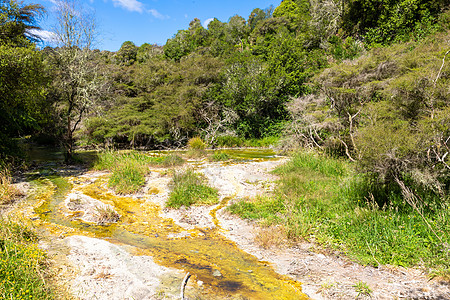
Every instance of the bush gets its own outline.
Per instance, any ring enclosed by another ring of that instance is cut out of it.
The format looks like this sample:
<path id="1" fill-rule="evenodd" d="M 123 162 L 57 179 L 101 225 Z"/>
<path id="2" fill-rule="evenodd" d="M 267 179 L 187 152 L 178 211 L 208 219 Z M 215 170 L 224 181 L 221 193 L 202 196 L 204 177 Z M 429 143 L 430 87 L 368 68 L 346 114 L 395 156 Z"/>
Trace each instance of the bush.
<path id="1" fill-rule="evenodd" d="M 192 150 L 205 150 L 207 146 L 205 142 L 199 137 L 193 137 L 195 138 L 191 138 L 188 142 L 188 148 Z"/>

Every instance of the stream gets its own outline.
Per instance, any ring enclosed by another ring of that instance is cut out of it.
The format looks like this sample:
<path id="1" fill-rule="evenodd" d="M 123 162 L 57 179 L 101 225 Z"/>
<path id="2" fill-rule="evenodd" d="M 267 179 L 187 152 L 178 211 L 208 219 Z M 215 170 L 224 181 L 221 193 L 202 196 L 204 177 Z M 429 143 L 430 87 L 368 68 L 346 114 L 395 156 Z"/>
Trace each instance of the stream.
<path id="1" fill-rule="evenodd" d="M 218 214 L 233 198 L 256 194 L 267 185 L 267 174 L 258 169 L 269 169 L 279 164 L 279 158 L 274 152 L 266 150 L 231 150 L 227 153 L 234 159 L 230 162 L 188 161 L 187 165 L 204 174 L 213 186 L 219 189 L 220 203 L 214 206 L 193 207 L 179 211 L 165 209 L 164 202 L 168 196 L 168 184 L 170 180 L 167 169 L 159 168 L 152 169 L 143 192 L 126 196 L 118 195 L 107 188 L 109 173 L 89 171 L 66 167 L 61 167 L 54 162 L 47 162 L 45 167 L 27 175 L 32 192 L 26 201 L 17 207 L 14 213 L 30 220 L 35 227 L 44 232 L 47 237 L 44 248 L 53 249 L 64 246 L 64 257 L 77 269 L 72 276 L 70 289 L 75 296 L 82 299 L 179 299 L 180 287 L 184 276 L 188 271 L 192 276 L 186 287 L 186 298 L 191 299 L 308 299 L 302 292 L 301 283 L 283 275 L 277 274 L 269 263 L 262 261 L 238 248 L 234 242 L 226 238 Z M 119 222 L 99 225 L 89 219 L 89 215 L 95 215 L 97 208 L 103 205 L 113 208 L 120 216 Z"/>

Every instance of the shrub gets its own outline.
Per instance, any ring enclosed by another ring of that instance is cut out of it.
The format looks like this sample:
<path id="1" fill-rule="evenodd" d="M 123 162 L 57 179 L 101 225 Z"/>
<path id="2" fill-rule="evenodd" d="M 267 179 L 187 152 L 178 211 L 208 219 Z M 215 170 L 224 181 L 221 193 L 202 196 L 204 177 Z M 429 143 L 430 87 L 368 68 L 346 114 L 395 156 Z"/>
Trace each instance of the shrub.
<path id="1" fill-rule="evenodd" d="M 196 150 L 202 150 L 206 149 L 207 146 L 205 142 L 199 137 L 193 137 L 195 138 L 191 138 L 188 142 L 188 145 L 189 149 Z"/>
<path id="2" fill-rule="evenodd" d="M 97 222 L 98 224 L 102 225 L 106 223 L 113 223 L 117 222 L 120 218 L 119 214 L 112 208 L 109 206 L 97 206 L 96 208 Z"/>
<path id="3" fill-rule="evenodd" d="M 166 167 L 173 167 L 178 166 L 184 164 L 184 162 L 183 158 L 175 154 L 171 154 L 165 157 L 164 157 L 160 164 L 161 166 Z"/>

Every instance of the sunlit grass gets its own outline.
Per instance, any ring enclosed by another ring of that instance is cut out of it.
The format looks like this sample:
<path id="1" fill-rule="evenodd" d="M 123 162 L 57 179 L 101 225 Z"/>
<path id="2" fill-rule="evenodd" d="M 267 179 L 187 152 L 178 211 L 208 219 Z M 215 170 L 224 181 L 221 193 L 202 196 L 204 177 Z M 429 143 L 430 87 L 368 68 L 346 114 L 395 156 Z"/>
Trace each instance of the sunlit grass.
<path id="1" fill-rule="evenodd" d="M 174 174 L 171 184 L 172 190 L 166 205 L 169 207 L 178 208 L 182 206 L 188 207 L 195 204 L 203 204 L 210 205 L 218 203 L 218 193 L 217 189 L 210 187 L 207 183 L 207 181 L 203 174 L 197 173 L 190 169 L 188 169 Z"/>
<path id="2" fill-rule="evenodd" d="M 20 195 L 21 195 L 20 191 L 13 186 L 11 178 L 10 173 L 7 169 L 0 169 L 0 205 L 8 204 L 14 201 L 14 199 Z"/>
<path id="3" fill-rule="evenodd" d="M 45 280 L 47 266 L 45 253 L 36 246 L 37 238 L 36 234 L 25 226 L 0 218 L 0 299 L 54 299 L 54 294 L 50 288 L 45 284 Z"/>
<path id="4" fill-rule="evenodd" d="M 134 151 L 121 153 L 119 152 L 107 151 L 105 152 L 99 153 L 98 158 L 94 164 L 93 168 L 97 170 L 110 170 L 112 173 L 108 182 L 108 186 L 112 188 L 119 193 L 126 194 L 136 192 L 145 184 L 145 177 L 150 171 L 151 166 L 173 167 L 184 163 L 182 158 L 176 155 L 172 154 L 165 156 L 151 156 L 143 152 Z"/>
<path id="5" fill-rule="evenodd" d="M 301 153 L 294 156 L 290 162 L 276 169 L 274 173 L 281 177 L 274 195 L 245 200 L 232 205 L 229 209 L 244 218 L 257 219 L 266 225 L 281 224 L 286 237 L 294 239 L 304 239 L 315 240 L 324 246 L 339 250 L 362 263 L 371 265 L 388 264 L 404 266 L 424 266 L 438 275 L 445 276 L 449 274 L 450 260 L 449 246 L 450 242 L 450 212 L 448 204 L 443 203 L 439 208 L 421 208 L 421 214 L 412 208 L 404 207 L 400 209 L 394 206 L 378 207 L 376 201 L 364 196 L 365 182 L 360 175 L 355 174 L 351 165 L 343 161 L 310 153 Z"/>

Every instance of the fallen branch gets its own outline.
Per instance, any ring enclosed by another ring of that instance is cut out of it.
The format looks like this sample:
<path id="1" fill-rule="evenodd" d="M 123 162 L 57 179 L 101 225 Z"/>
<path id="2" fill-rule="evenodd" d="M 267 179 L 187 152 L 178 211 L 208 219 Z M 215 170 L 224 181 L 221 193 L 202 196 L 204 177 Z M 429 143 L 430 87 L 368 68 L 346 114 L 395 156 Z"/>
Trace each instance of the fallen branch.
<path id="1" fill-rule="evenodd" d="M 189 272 L 188 272 L 184 278 L 181 285 L 180 298 L 181 300 L 185 300 L 184 294 L 185 292 L 185 288 L 189 279 L 191 276 Z"/>

